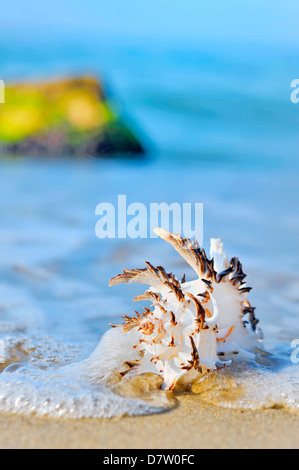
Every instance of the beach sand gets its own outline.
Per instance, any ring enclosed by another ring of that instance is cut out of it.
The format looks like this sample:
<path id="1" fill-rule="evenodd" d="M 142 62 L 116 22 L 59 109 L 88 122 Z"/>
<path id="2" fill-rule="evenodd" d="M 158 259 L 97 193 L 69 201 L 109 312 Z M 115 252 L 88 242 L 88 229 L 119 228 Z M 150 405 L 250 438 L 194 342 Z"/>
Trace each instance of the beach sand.
<path id="1" fill-rule="evenodd" d="M 178 398 L 179 406 L 166 413 L 148 416 L 105 419 L 90 419 L 74 420 L 41 418 L 0 413 L 0 448 L 87 448 L 110 449 L 167 449 L 230 448 L 299 448 L 299 416 L 288 412 L 282 409 L 268 409 L 256 411 L 242 410 L 231 410 L 204 404 L 196 397 L 189 394 L 183 394 Z"/>

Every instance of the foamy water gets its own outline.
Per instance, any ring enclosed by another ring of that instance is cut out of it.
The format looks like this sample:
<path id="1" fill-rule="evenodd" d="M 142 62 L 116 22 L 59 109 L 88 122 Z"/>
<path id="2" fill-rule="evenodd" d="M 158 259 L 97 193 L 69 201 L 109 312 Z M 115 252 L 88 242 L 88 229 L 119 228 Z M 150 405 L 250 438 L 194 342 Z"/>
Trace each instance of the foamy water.
<path id="1" fill-rule="evenodd" d="M 124 351 L 129 350 L 123 339 L 110 337 L 98 345 L 110 322 L 119 324 L 122 314 L 130 315 L 136 307 L 131 299 L 144 289 L 137 285 L 108 288 L 109 278 L 126 268 L 142 266 L 144 258 L 161 265 L 180 276 L 184 271 L 190 279 L 191 273 L 173 250 L 160 239 L 129 240 L 98 240 L 93 229 L 98 218 L 93 213 L 98 202 L 117 202 L 117 194 L 127 194 L 128 202 L 204 202 L 204 243 L 207 247 L 209 236 L 222 237 L 228 256 L 239 256 L 253 290 L 249 295 L 265 335 L 264 349 L 271 354 L 258 354 L 256 363 L 235 365 L 212 374 L 194 386 L 192 391 L 199 399 L 215 405 L 236 408 L 280 407 L 296 412 L 299 405 L 299 366 L 291 362 L 291 341 L 299 337 L 298 304 L 299 280 L 297 238 L 299 223 L 296 201 L 298 197 L 297 176 L 284 168 L 276 169 L 229 168 L 217 171 L 199 166 L 192 169 L 160 162 L 141 165 L 100 162 L 18 162 L 1 163 L 0 285 L 0 339 L 5 348 L 0 367 L 0 410 L 21 413 L 73 418 L 135 415 L 161 412 L 176 405 L 170 396 L 159 390 L 159 380 L 153 376 L 120 385 L 112 371 Z"/>

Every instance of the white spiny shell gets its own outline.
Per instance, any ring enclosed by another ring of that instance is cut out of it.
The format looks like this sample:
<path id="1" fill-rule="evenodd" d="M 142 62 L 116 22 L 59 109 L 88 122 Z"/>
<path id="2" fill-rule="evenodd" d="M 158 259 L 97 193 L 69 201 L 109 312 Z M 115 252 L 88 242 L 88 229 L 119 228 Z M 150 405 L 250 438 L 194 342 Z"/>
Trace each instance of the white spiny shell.
<path id="1" fill-rule="evenodd" d="M 154 267 L 146 261 L 147 268 L 143 269 L 125 270 L 123 274 L 111 279 L 110 285 L 134 282 L 148 284 L 150 289 L 133 300 L 149 300 L 153 309 L 145 308 L 143 313 L 131 318 L 124 316 L 123 333 L 134 330 L 140 342 L 131 346 L 141 355 L 136 361 L 124 362 L 128 367 L 121 375 L 153 372 L 162 376 L 164 389 L 173 389 L 178 380 L 191 370 L 196 373 L 189 374 L 190 377 L 217 369 L 229 364 L 232 359 L 251 360 L 255 357 L 254 351 L 261 337 L 261 331 L 256 328 L 258 321 L 255 317 L 253 308 L 246 299 L 249 289 L 243 281 L 245 275 L 237 258 L 227 259 L 220 239 L 211 239 L 210 260 L 206 256 L 205 251 L 199 247 L 197 243 L 157 228 L 155 232 L 174 247 L 195 271 L 198 278 L 190 282 L 180 282 L 171 274 L 167 274 L 162 267 Z"/>

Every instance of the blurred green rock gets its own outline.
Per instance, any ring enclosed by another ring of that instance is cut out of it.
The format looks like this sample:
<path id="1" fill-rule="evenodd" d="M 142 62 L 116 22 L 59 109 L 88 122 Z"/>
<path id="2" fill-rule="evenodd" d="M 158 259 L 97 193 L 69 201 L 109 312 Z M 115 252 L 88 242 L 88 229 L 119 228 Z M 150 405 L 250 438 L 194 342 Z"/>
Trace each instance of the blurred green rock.
<path id="1" fill-rule="evenodd" d="M 85 155 L 97 157 L 106 156 L 130 156 L 144 153 L 144 148 L 134 134 L 120 118 L 115 114 L 107 100 L 100 84 L 97 80 L 91 77 L 84 77 L 38 84 L 22 83 L 5 87 L 5 103 L 0 105 L 0 155 L 5 156 L 10 155 L 48 157 L 71 156 L 84 157 Z"/>

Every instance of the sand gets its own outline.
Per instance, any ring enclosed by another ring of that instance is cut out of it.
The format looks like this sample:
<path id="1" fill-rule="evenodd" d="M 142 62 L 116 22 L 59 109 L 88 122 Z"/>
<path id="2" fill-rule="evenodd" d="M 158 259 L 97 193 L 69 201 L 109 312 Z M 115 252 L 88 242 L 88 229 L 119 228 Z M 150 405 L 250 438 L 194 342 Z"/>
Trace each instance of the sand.
<path id="1" fill-rule="evenodd" d="M 179 406 L 169 412 L 163 414 L 139 417 L 132 417 L 105 419 L 92 419 L 74 420 L 41 418 L 0 413 L 0 448 L 87 448 L 110 449 L 135 449 L 139 448 L 154 449 L 243 448 L 299 448 L 299 416 L 288 412 L 282 409 L 271 409 L 256 411 L 230 410 L 201 403 L 200 400 L 191 395 L 182 395 L 179 399 Z"/>

